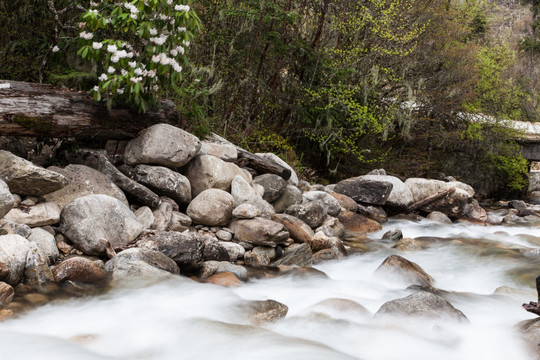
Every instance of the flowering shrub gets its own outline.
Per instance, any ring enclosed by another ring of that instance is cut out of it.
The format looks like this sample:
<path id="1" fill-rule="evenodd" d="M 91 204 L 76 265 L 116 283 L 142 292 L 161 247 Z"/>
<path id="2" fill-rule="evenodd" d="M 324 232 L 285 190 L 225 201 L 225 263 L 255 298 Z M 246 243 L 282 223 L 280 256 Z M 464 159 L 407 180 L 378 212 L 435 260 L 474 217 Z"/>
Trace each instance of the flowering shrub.
<path id="1" fill-rule="evenodd" d="M 109 107 L 114 99 L 124 101 L 143 112 L 150 106 L 155 106 L 162 88 L 175 85 L 180 80 L 181 72 L 187 61 L 186 52 L 194 33 L 200 29 L 200 20 L 188 4 L 178 4 L 178 0 L 135 0 L 131 1 L 103 0 L 98 2 L 90 1 L 90 8 L 82 16 L 82 23 L 79 22 L 81 46 L 78 53 L 83 59 L 97 62 L 99 83 L 91 91 L 96 102 L 106 98 Z"/>

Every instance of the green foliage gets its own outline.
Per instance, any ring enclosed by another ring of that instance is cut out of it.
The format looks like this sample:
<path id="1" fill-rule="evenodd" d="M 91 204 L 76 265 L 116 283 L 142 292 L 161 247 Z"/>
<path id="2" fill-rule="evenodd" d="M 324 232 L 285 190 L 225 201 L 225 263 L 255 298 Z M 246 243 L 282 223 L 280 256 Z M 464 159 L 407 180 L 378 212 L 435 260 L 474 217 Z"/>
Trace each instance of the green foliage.
<path id="1" fill-rule="evenodd" d="M 496 176 L 503 180 L 505 188 L 510 192 L 519 192 L 525 190 L 528 184 L 528 161 L 521 156 L 507 156 L 503 155 L 489 154 L 485 165 L 490 168 L 493 167 Z"/>

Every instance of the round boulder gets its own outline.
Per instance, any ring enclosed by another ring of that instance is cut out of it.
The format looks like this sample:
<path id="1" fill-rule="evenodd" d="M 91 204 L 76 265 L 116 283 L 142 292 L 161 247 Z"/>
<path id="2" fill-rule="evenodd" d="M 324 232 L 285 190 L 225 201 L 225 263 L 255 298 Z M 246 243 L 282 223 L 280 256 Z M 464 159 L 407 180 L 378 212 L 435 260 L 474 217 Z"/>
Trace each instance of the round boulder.
<path id="1" fill-rule="evenodd" d="M 12 234 L 14 235 L 4 235 L 0 236 L 0 263 L 4 263 L 9 270 L 9 274 L 3 280 L 11 285 L 15 285 L 21 281 L 24 273 L 27 255 L 31 249 L 28 240 L 21 236 Z"/>
<path id="2" fill-rule="evenodd" d="M 194 223 L 211 226 L 224 226 L 228 224 L 232 216 L 232 212 L 234 208 L 234 200 L 232 195 L 222 190 L 216 189 L 209 189 L 200 193 L 189 205 L 186 212 Z"/>

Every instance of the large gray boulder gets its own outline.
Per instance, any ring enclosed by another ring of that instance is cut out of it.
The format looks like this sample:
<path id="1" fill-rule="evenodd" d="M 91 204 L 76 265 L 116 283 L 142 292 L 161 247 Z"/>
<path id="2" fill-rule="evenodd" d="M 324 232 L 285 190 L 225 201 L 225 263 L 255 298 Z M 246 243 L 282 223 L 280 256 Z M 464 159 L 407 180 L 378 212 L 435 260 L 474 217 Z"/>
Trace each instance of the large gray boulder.
<path id="1" fill-rule="evenodd" d="M 48 170 L 38 166 L 22 158 L 18 157 L 7 151 L 0 150 L 0 178 L 6 182 L 11 192 L 20 195 L 24 195 L 41 196 L 60 189 L 68 184 L 68 180 L 62 175 L 53 171 Z"/>
<path id="2" fill-rule="evenodd" d="M 273 207 L 257 193 L 253 187 L 247 182 L 244 177 L 236 175 L 232 181 L 231 186 L 231 193 L 234 199 L 235 206 L 237 207 L 243 204 L 248 204 L 252 205 L 259 210 L 260 214 L 264 217 L 268 217 L 275 212 Z"/>
<path id="3" fill-rule="evenodd" d="M 0 238 L 0 262 L 6 265 L 9 270 L 9 274 L 2 280 L 11 285 L 16 285 L 21 281 L 24 273 L 27 255 L 31 249 L 28 240 L 19 235 L 2 235 Z"/>
<path id="4" fill-rule="evenodd" d="M 286 242 L 289 237 L 289 233 L 282 224 L 274 221 L 262 218 L 254 218 L 256 219 L 238 220 L 234 221 L 230 224 L 230 228 L 234 231 L 234 235 L 235 239 L 252 244 L 271 246 L 273 247 L 277 245 Z"/>
<path id="5" fill-rule="evenodd" d="M 234 200 L 232 195 L 222 190 L 216 189 L 207 189 L 195 197 L 188 206 L 186 213 L 191 218 L 194 223 L 212 226 L 224 226 L 228 224 L 232 216 L 232 212 L 234 208 Z"/>
<path id="6" fill-rule="evenodd" d="M 159 195 L 164 195 L 169 197 L 181 204 L 188 204 L 191 200 L 191 186 L 189 180 L 183 175 L 167 168 L 160 166 L 139 165 L 134 168 L 133 176 L 136 181 L 148 187 Z"/>
<path id="7" fill-rule="evenodd" d="M 256 153 L 256 155 L 260 156 L 267 159 L 271 160 L 288 169 L 291 171 L 291 176 L 288 181 L 291 185 L 298 186 L 299 182 L 298 176 L 297 175 L 293 168 L 278 156 L 273 153 Z"/>
<path id="8" fill-rule="evenodd" d="M 281 176 L 274 174 L 264 174 L 259 176 L 258 176 L 253 179 L 253 184 L 261 185 L 264 189 L 263 199 L 269 202 L 273 202 L 279 198 L 283 193 L 288 182 L 284 180 Z"/>
<path id="9" fill-rule="evenodd" d="M 382 305 L 375 315 L 376 317 L 380 317 L 384 315 L 403 316 L 433 320 L 440 319 L 451 320 L 459 322 L 468 322 L 467 318 L 461 311 L 457 309 L 447 300 L 440 296 L 427 292 L 418 292 L 406 297 L 389 301 Z"/>
<path id="10" fill-rule="evenodd" d="M 203 141 L 198 155 L 211 155 L 219 158 L 224 161 L 231 162 L 236 161 L 238 157 L 238 153 L 236 147 L 231 144 L 222 144 L 214 143 L 206 141 Z"/>
<path id="11" fill-rule="evenodd" d="M 44 200 L 51 202 L 55 202 L 61 209 L 74 199 L 88 195 L 101 194 L 110 196 L 119 200 L 127 206 L 129 205 L 125 195 L 121 189 L 116 185 L 103 173 L 90 167 L 82 165 L 71 164 L 63 168 L 52 166 L 47 169 L 63 175 L 68 179 L 68 185 L 57 191 L 44 195 Z"/>
<path id="12" fill-rule="evenodd" d="M 281 196 L 272 204 L 276 213 L 281 213 L 285 211 L 288 207 L 292 205 L 301 203 L 303 200 L 303 195 L 301 190 L 298 187 L 288 184 Z"/>
<path id="13" fill-rule="evenodd" d="M 303 194 L 304 202 L 314 201 L 325 208 L 328 215 L 335 217 L 341 212 L 341 206 L 339 202 L 332 196 L 328 193 L 323 191 L 309 191 Z"/>
<path id="14" fill-rule="evenodd" d="M 148 233 L 141 236 L 137 242 L 139 248 L 157 251 L 162 253 L 177 263 L 182 270 L 190 270 L 199 268 L 203 261 L 204 239 L 193 233 L 183 233 L 171 231 L 161 231 L 163 232 Z"/>
<path id="15" fill-rule="evenodd" d="M 60 227 L 62 233 L 77 247 L 85 253 L 89 255 L 103 255 L 106 251 L 104 240 L 109 241 L 113 248 L 123 247 L 131 242 L 140 234 L 144 227 L 137 219 L 130 209 L 119 200 L 106 195 L 89 195 L 75 200 L 66 205 L 62 211 Z"/>
<path id="16" fill-rule="evenodd" d="M 50 232 L 38 227 L 33 229 L 28 239 L 31 243 L 35 243 L 41 254 L 45 256 L 47 260 L 49 265 L 55 263 L 59 256 L 59 251 L 56 245 L 55 237 Z"/>
<path id="17" fill-rule="evenodd" d="M 168 124 L 157 124 L 148 128 L 140 135 L 128 143 L 125 150 L 124 157 L 126 164 L 131 165 L 141 164 L 158 165 L 175 168 L 183 166 L 189 162 L 200 150 L 201 144 L 197 137 L 183 130 Z"/>
<path id="18" fill-rule="evenodd" d="M 392 189 L 385 204 L 387 206 L 397 209 L 405 209 L 414 202 L 413 196 L 409 188 L 405 185 L 403 181 L 396 177 L 387 175 L 365 175 L 358 177 L 361 179 L 368 180 L 379 183 L 392 183 Z"/>
<path id="19" fill-rule="evenodd" d="M 291 205 L 286 209 L 285 213 L 296 217 L 307 223 L 310 227 L 314 229 L 320 226 L 325 219 L 327 215 L 326 209 L 316 201 L 309 201 L 304 203 Z"/>
<path id="20" fill-rule="evenodd" d="M 0 218 L 1 218 L 6 214 L 13 208 L 15 200 L 13 196 L 9 190 L 9 188 L 6 183 L 2 180 L 0 178 Z"/>
<path id="21" fill-rule="evenodd" d="M 394 185 L 389 181 L 384 181 L 369 179 L 362 177 L 357 177 L 355 178 L 351 178 L 340 181 L 334 188 L 334 192 L 348 196 L 358 202 L 376 205 L 384 205 L 388 199 Z"/>
<path id="22" fill-rule="evenodd" d="M 19 224 L 23 224 L 32 227 L 36 227 L 56 224 L 59 222 L 61 210 L 57 204 L 53 202 L 44 202 L 46 203 L 41 203 L 28 207 L 23 208 L 21 207 L 15 208 L 11 210 L 4 216 L 4 220 L 8 220 Z"/>
<path id="23" fill-rule="evenodd" d="M 248 172 L 241 169 L 236 165 L 232 163 L 226 162 L 216 157 L 209 155 L 200 155 L 193 159 L 186 168 L 185 174 L 189 180 L 191 185 L 192 196 L 193 198 L 203 191 L 212 188 L 216 188 L 221 190 L 228 191 L 231 189 L 231 183 L 235 176 L 239 175 L 245 179 L 249 183 L 252 181 L 251 176 Z"/>
<path id="24" fill-rule="evenodd" d="M 127 249 L 119 253 L 105 264 L 105 270 L 109 272 L 113 272 L 113 277 L 138 277 L 146 274 L 147 267 L 138 267 L 139 262 L 143 262 L 150 266 L 167 272 L 174 275 L 180 274 L 180 269 L 174 261 L 162 253 L 157 251 L 147 249 L 135 248 Z M 153 274 L 156 272 L 153 271 L 148 274 Z M 121 270 L 119 275 L 117 270 Z"/>

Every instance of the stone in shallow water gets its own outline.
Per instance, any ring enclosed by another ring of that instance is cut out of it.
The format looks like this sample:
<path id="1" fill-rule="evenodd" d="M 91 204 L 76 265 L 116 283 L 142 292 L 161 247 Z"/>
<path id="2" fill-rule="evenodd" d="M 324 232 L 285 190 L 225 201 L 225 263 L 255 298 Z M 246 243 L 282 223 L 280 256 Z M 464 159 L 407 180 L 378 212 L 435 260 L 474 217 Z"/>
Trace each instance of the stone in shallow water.
<path id="1" fill-rule="evenodd" d="M 266 300 L 262 301 L 253 301 L 249 303 L 248 308 L 248 314 L 250 319 L 253 323 L 259 325 L 274 322 L 285 317 L 288 312 L 288 307 L 284 304 L 274 300 Z"/>
<path id="2" fill-rule="evenodd" d="M 395 277 L 403 281 L 408 285 L 432 286 L 434 279 L 428 274 L 419 266 L 415 263 L 408 260 L 398 255 L 391 255 L 385 259 L 375 272 L 377 274 L 386 277 Z"/>
<path id="3" fill-rule="evenodd" d="M 56 282 L 72 281 L 86 283 L 95 283 L 101 281 L 107 276 L 107 272 L 105 271 L 103 262 L 99 261 L 94 261 L 81 257 L 75 257 L 64 260 L 53 268 L 53 274 Z"/>

